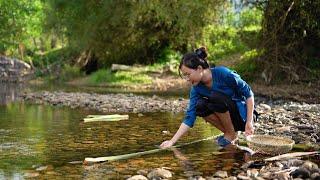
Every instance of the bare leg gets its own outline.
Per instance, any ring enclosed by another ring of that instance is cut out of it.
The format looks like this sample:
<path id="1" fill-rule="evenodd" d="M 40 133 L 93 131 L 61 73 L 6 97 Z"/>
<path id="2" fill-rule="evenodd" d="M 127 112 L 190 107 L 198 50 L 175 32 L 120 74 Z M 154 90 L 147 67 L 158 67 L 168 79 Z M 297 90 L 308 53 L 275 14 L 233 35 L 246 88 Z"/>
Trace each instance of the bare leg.
<path id="1" fill-rule="evenodd" d="M 220 120 L 217 116 L 216 114 L 212 114 L 203 118 L 206 120 L 204 121 L 208 122 L 217 128 L 224 133 L 225 133 L 225 129 L 222 124 Z"/>
<path id="2" fill-rule="evenodd" d="M 221 124 L 225 131 L 223 131 L 224 133 L 224 137 L 230 141 L 230 142 L 234 141 L 237 137 L 237 135 L 234 129 L 230 115 L 229 111 L 228 111 L 224 113 L 215 113 L 219 120 L 220 120 Z"/>

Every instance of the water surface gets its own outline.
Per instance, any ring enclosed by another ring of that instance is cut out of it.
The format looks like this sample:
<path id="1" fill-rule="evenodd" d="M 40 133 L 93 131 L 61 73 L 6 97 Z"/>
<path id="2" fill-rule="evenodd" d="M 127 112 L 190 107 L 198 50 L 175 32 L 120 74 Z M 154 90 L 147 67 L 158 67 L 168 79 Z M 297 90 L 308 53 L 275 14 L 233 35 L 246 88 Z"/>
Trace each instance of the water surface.
<path id="1" fill-rule="evenodd" d="M 22 177 L 27 172 L 37 172 L 36 169 L 40 167 L 47 166 L 46 170 L 40 173 L 40 176 L 49 177 L 82 176 L 92 176 L 92 178 L 97 178 L 101 176 L 116 177 L 120 178 L 130 174 L 136 174 L 137 171 L 143 169 L 150 169 L 160 167 L 167 167 L 178 173 L 174 176 L 186 176 L 191 173 L 209 175 L 217 169 L 230 169 L 233 164 L 242 161 L 243 153 L 228 153 L 216 156 L 216 152 L 220 150 L 212 141 L 208 141 L 187 146 L 176 152 L 166 151 L 121 161 L 85 166 L 81 164 L 72 164 L 69 162 L 82 161 L 87 157 L 95 157 L 117 155 L 155 149 L 162 141 L 170 138 L 180 125 L 183 114 L 163 113 L 154 113 L 144 114 L 141 118 L 136 114 L 129 114 L 130 119 L 116 122 L 97 122 L 85 123 L 81 120 L 89 114 L 100 114 L 97 112 L 87 111 L 79 109 L 72 109 L 65 107 L 55 107 L 43 105 L 34 105 L 21 102 L 15 102 L 0 106 L 0 133 L 1 137 L 0 142 L 0 177 L 12 178 L 15 177 Z M 188 142 L 217 134 L 217 130 L 209 126 L 201 120 L 198 120 L 195 126 L 179 143 Z"/>

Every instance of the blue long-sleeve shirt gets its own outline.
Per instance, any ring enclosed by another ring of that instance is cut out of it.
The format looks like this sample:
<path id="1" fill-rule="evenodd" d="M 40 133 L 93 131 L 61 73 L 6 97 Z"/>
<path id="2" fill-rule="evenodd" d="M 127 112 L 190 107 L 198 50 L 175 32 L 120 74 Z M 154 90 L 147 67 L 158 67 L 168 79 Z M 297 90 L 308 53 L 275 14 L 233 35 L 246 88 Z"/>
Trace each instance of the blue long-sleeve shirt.
<path id="1" fill-rule="evenodd" d="M 223 93 L 227 95 L 233 99 L 236 102 L 240 115 L 245 122 L 246 120 L 247 114 L 246 99 L 254 95 L 249 85 L 243 80 L 241 78 L 238 74 L 223 66 L 211 68 L 212 76 L 212 85 L 211 89 L 210 89 L 202 83 L 200 83 L 192 87 L 190 91 L 189 106 L 186 112 L 185 117 L 183 123 L 192 128 L 196 119 L 196 105 L 199 98 L 204 96 L 209 98 L 210 92 L 214 91 L 218 91 Z"/>

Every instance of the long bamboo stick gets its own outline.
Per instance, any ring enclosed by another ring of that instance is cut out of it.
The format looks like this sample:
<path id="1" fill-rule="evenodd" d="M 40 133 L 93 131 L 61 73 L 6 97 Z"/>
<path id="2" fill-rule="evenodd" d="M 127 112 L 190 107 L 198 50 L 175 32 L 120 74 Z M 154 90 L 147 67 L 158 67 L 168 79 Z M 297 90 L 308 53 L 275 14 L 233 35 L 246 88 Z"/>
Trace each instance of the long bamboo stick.
<path id="1" fill-rule="evenodd" d="M 124 159 L 128 159 L 132 157 L 142 156 L 143 155 L 149 154 L 156 153 L 161 151 L 170 150 L 170 148 L 162 149 L 158 148 L 160 149 L 155 149 L 146 151 L 133 153 L 121 155 L 104 157 L 90 158 L 92 157 L 85 158 L 84 163 L 92 163 L 110 161 L 114 161 Z M 176 148 L 181 147 L 188 145 L 193 144 L 204 141 L 213 139 L 220 135 L 222 134 L 220 134 L 216 136 L 213 136 L 206 138 L 198 140 L 193 141 L 188 143 L 181 144 L 176 146 L 172 146 Z M 222 154 L 225 152 L 216 152 L 216 154 Z"/>

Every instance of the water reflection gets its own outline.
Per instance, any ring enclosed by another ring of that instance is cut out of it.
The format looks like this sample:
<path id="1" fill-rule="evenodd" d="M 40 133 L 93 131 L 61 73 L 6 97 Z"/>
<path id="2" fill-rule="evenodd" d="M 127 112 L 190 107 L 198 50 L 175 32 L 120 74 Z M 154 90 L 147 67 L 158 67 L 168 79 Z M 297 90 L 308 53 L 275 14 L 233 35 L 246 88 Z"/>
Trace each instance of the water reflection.
<path id="1" fill-rule="evenodd" d="M 58 176 L 71 178 L 75 176 L 92 174 L 95 178 L 108 175 L 116 177 L 122 177 L 131 173 L 135 174 L 137 170 L 152 167 L 171 166 L 171 161 L 177 161 L 173 168 L 182 169 L 178 161 L 172 159 L 172 152 L 157 153 L 141 157 L 146 159 L 133 158 L 128 160 L 90 166 L 82 166 L 82 164 L 73 164 L 68 162 L 81 161 L 88 157 L 93 157 L 118 155 L 137 152 L 154 149 L 164 140 L 170 138 L 173 134 L 167 132 L 175 132 L 181 121 L 183 113 L 176 114 L 172 113 L 149 113 L 145 114 L 141 117 L 136 114 L 129 114 L 130 119 L 116 122 L 99 122 L 85 123 L 81 120 L 89 114 L 100 114 L 97 112 L 88 111 L 81 109 L 76 110 L 65 107 L 55 107 L 43 105 L 33 105 L 20 102 L 16 102 L 0 106 L 0 133 L 1 137 L 0 142 L 0 177 L 15 178 L 19 173 L 22 177 L 26 172 L 31 175 L 44 176 L 44 178 L 50 178 Z M 196 126 L 178 143 L 184 143 L 214 135 L 218 131 L 208 126 L 202 121 L 198 121 Z M 198 158 L 203 157 L 202 151 L 196 150 L 198 147 L 189 146 L 187 149 L 198 153 Z M 211 147 L 210 152 L 215 151 L 212 147 L 212 141 L 209 145 L 204 145 L 204 147 Z M 45 169 L 44 172 L 37 172 L 36 168 Z M 46 169 L 43 167 L 52 167 Z M 131 162 L 128 167 L 128 162 Z"/>
<path id="2" fill-rule="evenodd" d="M 0 82 L 0 105 L 4 105 L 15 101 L 19 95 L 20 92 L 24 85 L 15 83 L 6 83 Z"/>

